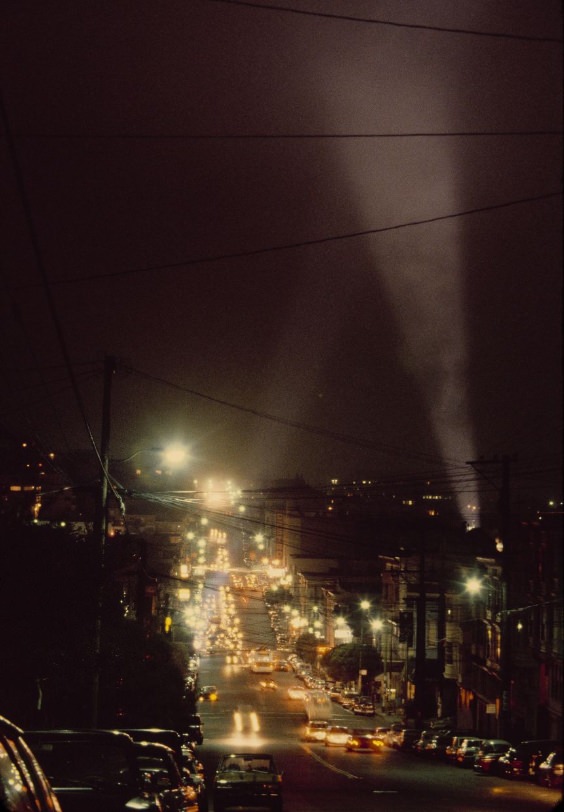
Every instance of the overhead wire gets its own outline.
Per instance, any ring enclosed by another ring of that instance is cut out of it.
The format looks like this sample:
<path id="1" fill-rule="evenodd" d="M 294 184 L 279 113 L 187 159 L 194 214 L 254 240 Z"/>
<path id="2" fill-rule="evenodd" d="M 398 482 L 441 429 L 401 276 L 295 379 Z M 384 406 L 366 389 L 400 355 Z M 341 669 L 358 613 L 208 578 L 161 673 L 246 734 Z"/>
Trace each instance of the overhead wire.
<path id="1" fill-rule="evenodd" d="M 347 14 L 342 14 L 300 9 L 293 7 L 264 3 L 250 2 L 250 0 L 206 0 L 209 2 L 251 8 L 259 10 L 279 12 L 310 17 L 321 18 L 337 21 L 349 22 L 406 29 L 429 31 L 435 33 L 446 33 L 532 42 L 547 43 L 554 43 L 558 44 L 562 42 L 562 38 L 516 34 L 504 32 L 493 32 L 462 28 L 393 21 Z"/>
<path id="2" fill-rule="evenodd" d="M 505 209 L 515 206 L 539 202 L 562 196 L 562 191 L 554 191 L 543 194 L 517 199 L 430 217 L 402 222 L 387 226 L 287 243 L 213 255 L 207 255 L 171 262 L 119 270 L 106 273 L 95 273 L 73 278 L 56 278 L 51 281 L 52 285 L 80 284 L 91 281 L 105 279 L 116 279 L 121 277 L 174 269 L 229 260 L 253 257 L 272 253 L 354 239 L 411 228 L 468 216 Z M 34 287 L 29 285 L 15 285 L 14 290 Z"/>

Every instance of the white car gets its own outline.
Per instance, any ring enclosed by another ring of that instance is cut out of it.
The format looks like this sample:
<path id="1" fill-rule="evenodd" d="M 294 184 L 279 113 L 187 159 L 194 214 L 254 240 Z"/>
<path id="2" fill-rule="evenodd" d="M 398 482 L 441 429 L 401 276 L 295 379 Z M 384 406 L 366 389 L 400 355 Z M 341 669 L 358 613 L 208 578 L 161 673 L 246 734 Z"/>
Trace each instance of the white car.
<path id="1" fill-rule="evenodd" d="M 327 721 L 311 721 L 306 726 L 304 736 L 304 741 L 317 742 L 324 742 L 328 725 Z"/>
<path id="2" fill-rule="evenodd" d="M 290 686 L 287 691 L 288 698 L 294 700 L 303 700 L 305 697 L 305 691 L 303 687 L 297 686 Z"/>
<path id="3" fill-rule="evenodd" d="M 350 735 L 350 731 L 348 727 L 337 725 L 327 726 L 325 737 L 325 746 L 344 746 L 346 745 Z"/>

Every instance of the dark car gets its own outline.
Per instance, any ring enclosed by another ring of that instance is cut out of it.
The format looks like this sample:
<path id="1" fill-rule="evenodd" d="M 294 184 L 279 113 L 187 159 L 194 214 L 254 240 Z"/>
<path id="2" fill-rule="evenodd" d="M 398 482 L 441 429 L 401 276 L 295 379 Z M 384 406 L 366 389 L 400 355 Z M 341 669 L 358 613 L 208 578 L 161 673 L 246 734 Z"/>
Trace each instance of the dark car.
<path id="1" fill-rule="evenodd" d="M 3 717 L 0 717 L 0 808 L 13 812 L 61 812 L 61 806 L 43 770 L 26 742 L 23 731 Z"/>
<path id="2" fill-rule="evenodd" d="M 419 738 L 413 742 L 412 748 L 416 753 L 422 754 L 425 750 L 428 743 L 432 740 L 435 735 L 437 735 L 437 731 L 432 729 L 426 729 L 428 730 L 419 731 Z"/>
<path id="3" fill-rule="evenodd" d="M 474 759 L 480 748 L 482 743 L 482 739 L 474 737 L 465 737 L 462 741 L 456 752 L 456 757 L 455 762 L 457 766 L 464 767 L 470 767 L 473 765 Z"/>
<path id="4" fill-rule="evenodd" d="M 563 788 L 564 765 L 562 748 L 551 753 L 538 767 L 537 776 L 537 784 L 551 788 Z"/>
<path id="5" fill-rule="evenodd" d="M 158 728 L 130 728 L 122 730 L 137 742 L 149 742 L 162 744 L 172 749 L 176 762 L 185 782 L 194 788 L 197 793 L 200 812 L 205 812 L 208 805 L 206 788 L 202 764 L 198 760 L 184 736 L 174 730 Z"/>
<path id="6" fill-rule="evenodd" d="M 492 775 L 498 773 L 498 762 L 501 756 L 505 754 L 512 747 L 509 741 L 501 739 L 484 739 L 476 755 L 472 766 L 474 771 L 479 774 Z"/>
<path id="7" fill-rule="evenodd" d="M 439 759 L 444 759 L 446 756 L 446 749 L 450 744 L 452 740 L 452 734 L 449 732 L 438 732 L 429 739 L 426 742 L 422 751 L 423 755 Z"/>
<path id="8" fill-rule="evenodd" d="M 559 748 L 560 742 L 552 740 L 527 740 L 509 749 L 507 753 L 500 757 L 498 762 L 499 774 L 507 778 L 514 778 L 536 780 L 539 766 L 551 753 Z"/>
<path id="9" fill-rule="evenodd" d="M 154 790 L 160 796 L 165 812 L 198 812 L 199 808 L 197 793 L 194 787 L 185 781 L 180 770 L 173 750 L 165 745 L 153 742 L 142 741 L 133 743 L 139 768 Z"/>
<path id="10" fill-rule="evenodd" d="M 420 731 L 414 728 L 405 728 L 397 735 L 395 747 L 400 750 L 407 751 L 413 750 L 415 743 L 420 739 Z"/>
<path id="11" fill-rule="evenodd" d="M 203 744 L 204 738 L 204 726 L 201 718 L 199 714 L 189 714 L 182 724 L 182 730 L 183 734 L 188 740 L 200 745 Z"/>
<path id="12" fill-rule="evenodd" d="M 445 749 L 445 760 L 451 764 L 456 764 L 456 756 L 458 748 L 460 747 L 464 739 L 473 735 L 472 731 L 466 730 L 459 730 L 452 733 L 452 737 L 450 742 Z"/>
<path id="13" fill-rule="evenodd" d="M 38 730 L 26 732 L 26 739 L 49 780 L 64 812 L 124 812 L 133 808 L 138 812 L 164 812 L 162 801 L 159 795 L 150 785 L 139 768 L 132 738 L 125 733 L 116 731 L 70 730 Z"/>
<path id="14" fill-rule="evenodd" d="M 259 752 L 253 753 L 234 753 L 223 755 L 220 759 L 214 779 L 214 812 L 222 812 L 231 807 L 255 808 L 257 807 L 268 808 L 273 812 L 282 812 L 282 774 L 278 769 L 271 754 Z"/>
<path id="15" fill-rule="evenodd" d="M 354 703 L 352 707 L 353 712 L 355 715 L 370 716 L 370 717 L 375 715 L 375 710 L 373 702 L 371 698 L 364 696 L 360 696 Z"/>

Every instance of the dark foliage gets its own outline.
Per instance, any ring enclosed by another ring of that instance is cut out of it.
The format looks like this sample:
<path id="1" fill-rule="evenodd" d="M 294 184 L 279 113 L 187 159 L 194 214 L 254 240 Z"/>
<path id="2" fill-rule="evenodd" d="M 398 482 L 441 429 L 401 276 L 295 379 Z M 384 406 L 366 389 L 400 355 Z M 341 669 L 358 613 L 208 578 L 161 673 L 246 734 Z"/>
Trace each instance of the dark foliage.
<path id="1" fill-rule="evenodd" d="M 100 594 L 100 562 L 96 546 L 91 537 L 76 537 L 61 529 L 15 523 L 4 517 L 0 525 L 0 546 L 2 553 L 0 596 L 0 627 L 3 665 L 0 671 L 0 712 L 25 728 L 41 726 L 88 726 L 92 720 L 95 630 Z M 116 547 L 108 550 L 102 594 L 101 674 L 99 696 L 99 725 L 172 725 L 184 709 L 183 661 L 170 642 L 160 635 L 147 637 L 136 621 L 124 619 L 119 585 L 112 575 L 116 567 L 123 566 L 125 554 Z"/>

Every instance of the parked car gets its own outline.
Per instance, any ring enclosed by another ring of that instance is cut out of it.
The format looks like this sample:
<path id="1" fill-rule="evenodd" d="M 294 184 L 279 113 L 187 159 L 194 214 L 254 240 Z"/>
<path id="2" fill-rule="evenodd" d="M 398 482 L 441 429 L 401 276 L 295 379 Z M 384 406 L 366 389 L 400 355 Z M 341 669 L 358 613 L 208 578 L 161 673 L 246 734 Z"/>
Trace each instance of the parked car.
<path id="1" fill-rule="evenodd" d="M 452 738 L 452 734 L 449 732 L 438 732 L 427 741 L 422 752 L 423 755 L 439 759 L 445 759 L 446 748 L 450 745 Z"/>
<path id="2" fill-rule="evenodd" d="M 350 752 L 364 752 L 381 753 L 384 747 L 384 743 L 382 739 L 371 731 L 365 730 L 353 730 L 348 737 L 345 745 L 345 749 Z"/>
<path id="3" fill-rule="evenodd" d="M 337 725 L 327 725 L 324 742 L 325 746 L 344 746 L 347 742 L 350 732 L 348 727 Z"/>
<path id="4" fill-rule="evenodd" d="M 0 717 L 0 762 L 2 766 L 0 770 L 0 808 L 25 812 L 61 812 L 61 806 L 41 766 L 26 741 L 23 731 L 4 717 Z"/>
<path id="5" fill-rule="evenodd" d="M 136 742 L 147 742 L 163 744 L 171 749 L 177 765 L 185 782 L 196 791 L 198 798 L 198 805 L 201 812 L 205 812 L 207 808 L 207 793 L 204 776 L 203 765 L 198 761 L 185 736 L 174 730 L 159 728 L 129 728 L 123 730 Z"/>
<path id="6" fill-rule="evenodd" d="M 373 702 L 371 698 L 365 696 L 361 696 L 353 703 L 352 710 L 355 715 L 370 716 L 370 717 L 375 715 L 375 710 Z"/>
<path id="7" fill-rule="evenodd" d="M 352 709 L 356 700 L 359 698 L 359 694 L 355 692 L 347 691 L 343 691 L 341 695 L 339 703 L 343 708 L 348 709 Z"/>
<path id="8" fill-rule="evenodd" d="M 473 767 L 474 773 L 491 775 L 497 773 L 499 758 L 506 753 L 510 749 L 511 745 L 509 741 L 501 739 L 484 739 L 474 758 Z"/>
<path id="9" fill-rule="evenodd" d="M 395 747 L 400 750 L 407 751 L 413 750 L 415 743 L 420 739 L 420 731 L 414 728 L 404 728 L 397 736 L 395 740 L 396 742 Z"/>
<path id="10" fill-rule="evenodd" d="M 183 734 L 188 740 L 200 745 L 203 744 L 204 738 L 204 726 L 200 714 L 191 714 L 183 721 L 182 728 Z"/>
<path id="11" fill-rule="evenodd" d="M 230 807 L 267 807 L 273 812 L 282 812 L 282 773 L 277 767 L 271 754 L 260 752 L 253 753 L 232 753 L 221 756 L 214 778 L 214 812 L 223 812 Z"/>
<path id="12" fill-rule="evenodd" d="M 458 749 L 466 737 L 472 736 L 472 731 L 457 731 L 452 734 L 451 742 L 450 742 L 445 749 L 445 760 L 451 764 L 456 764 L 456 757 Z"/>
<path id="13" fill-rule="evenodd" d="M 166 745 L 154 742 L 138 741 L 134 745 L 138 765 L 144 776 L 149 782 L 154 791 L 160 796 L 165 812 L 199 812 L 198 796 L 195 788 L 184 780 L 178 765 L 174 751 Z"/>
<path id="14" fill-rule="evenodd" d="M 310 721 L 305 728 L 303 739 L 307 742 L 324 742 L 328 726 L 328 721 Z"/>
<path id="15" fill-rule="evenodd" d="M 421 754 L 425 751 L 427 745 L 437 733 L 437 731 L 433 729 L 428 729 L 419 732 L 419 738 L 413 743 L 412 748 L 416 753 Z"/>
<path id="16" fill-rule="evenodd" d="M 456 752 L 456 765 L 463 767 L 471 767 L 474 761 L 476 755 L 481 746 L 482 741 L 480 738 L 468 737 L 463 739 Z"/>
<path id="17" fill-rule="evenodd" d="M 79 812 L 95 810 L 106 812 L 124 812 L 129 809 L 146 812 L 164 812 L 163 803 L 159 794 L 144 777 L 139 767 L 132 738 L 127 734 L 119 731 L 79 730 L 35 730 L 26 732 L 26 739 L 49 780 L 64 812 Z"/>
<path id="18" fill-rule="evenodd" d="M 541 763 L 554 751 L 559 748 L 560 742 L 553 740 L 526 740 L 509 749 L 498 761 L 499 772 L 503 777 L 537 780 L 537 773 Z"/>
<path id="19" fill-rule="evenodd" d="M 398 748 L 400 739 L 405 729 L 405 725 L 400 722 L 395 723 L 391 723 L 390 730 L 382 737 L 385 745 L 391 748 Z"/>
<path id="20" fill-rule="evenodd" d="M 549 754 L 549 755 L 544 761 L 539 764 L 537 774 L 537 783 L 550 788 L 563 788 L 564 763 L 562 747 Z"/>

